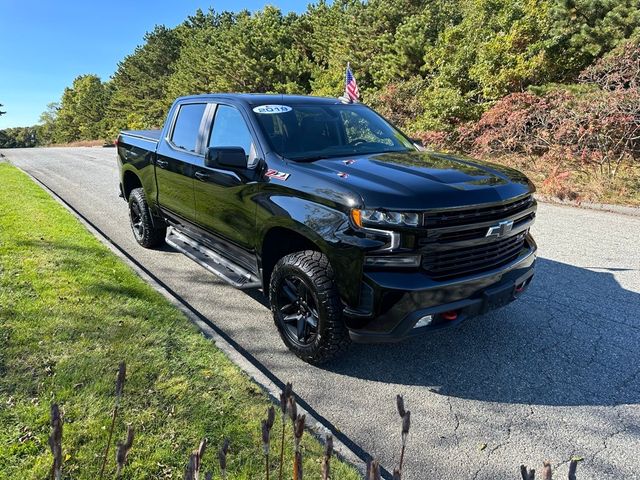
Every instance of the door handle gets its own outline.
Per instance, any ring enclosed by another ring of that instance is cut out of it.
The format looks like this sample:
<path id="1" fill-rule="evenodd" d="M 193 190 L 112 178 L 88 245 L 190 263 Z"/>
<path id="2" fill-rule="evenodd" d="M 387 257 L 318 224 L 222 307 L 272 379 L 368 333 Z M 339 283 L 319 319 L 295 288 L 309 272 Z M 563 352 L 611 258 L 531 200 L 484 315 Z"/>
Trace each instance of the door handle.
<path id="1" fill-rule="evenodd" d="M 168 161 L 160 160 L 161 159 L 156 159 L 156 166 L 157 166 L 161 168 L 166 168 L 168 165 Z"/>
<path id="2" fill-rule="evenodd" d="M 198 171 L 196 171 L 194 175 L 196 178 L 202 181 L 208 180 L 210 177 L 210 175 L 204 172 Z"/>

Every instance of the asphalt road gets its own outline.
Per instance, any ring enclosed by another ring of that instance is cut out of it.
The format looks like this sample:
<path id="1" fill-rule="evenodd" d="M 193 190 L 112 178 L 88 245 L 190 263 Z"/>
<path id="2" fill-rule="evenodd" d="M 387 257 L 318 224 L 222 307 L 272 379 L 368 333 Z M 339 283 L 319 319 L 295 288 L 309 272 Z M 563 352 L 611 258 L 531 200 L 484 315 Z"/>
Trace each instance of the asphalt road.
<path id="1" fill-rule="evenodd" d="M 517 479 L 520 463 L 541 467 L 542 460 L 549 459 L 558 467 L 558 478 L 566 478 L 568 460 L 573 454 L 585 457 L 579 468 L 579 479 L 640 479 L 640 217 L 541 204 L 534 232 L 540 248 L 536 277 L 528 293 L 515 303 L 450 330 L 395 345 L 355 345 L 343 360 L 321 368 L 307 365 L 288 352 L 279 339 L 265 303 L 258 292 L 242 292 L 229 287 L 185 257 L 169 249 L 149 251 L 137 246 L 129 229 L 126 204 L 117 196 L 117 169 L 114 149 L 95 148 L 57 148 L 1 151 L 13 163 L 45 183 L 284 382 L 292 381 L 298 393 L 341 431 L 391 470 L 399 456 L 400 426 L 394 403 L 395 394 L 402 393 L 413 418 L 404 477 L 409 480 L 445 479 Z"/>

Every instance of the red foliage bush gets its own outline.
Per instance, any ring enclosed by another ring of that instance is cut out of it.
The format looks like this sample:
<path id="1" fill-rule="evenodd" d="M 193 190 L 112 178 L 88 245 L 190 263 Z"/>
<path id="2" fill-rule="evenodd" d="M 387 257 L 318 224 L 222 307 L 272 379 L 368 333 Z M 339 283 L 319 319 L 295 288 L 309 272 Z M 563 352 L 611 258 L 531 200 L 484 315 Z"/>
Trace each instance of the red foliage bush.
<path id="1" fill-rule="evenodd" d="M 584 92 L 554 89 L 543 95 L 528 93 L 515 93 L 502 98 L 477 121 L 462 125 L 452 134 L 440 132 L 424 132 L 418 135 L 424 142 L 436 148 L 452 148 L 478 156 L 520 156 L 535 157 L 549 166 L 544 171 L 557 173 L 569 170 L 590 173 L 596 171 L 611 178 L 615 177 L 621 164 L 640 164 L 640 43 L 631 43 L 618 50 L 616 54 L 601 60 L 583 72 L 582 80 L 590 79 L 601 87 Z"/>
<path id="2" fill-rule="evenodd" d="M 553 144 L 567 148 L 577 169 L 596 167 L 601 173 L 614 177 L 623 161 L 632 164 L 640 161 L 640 89 L 619 89 L 608 92 L 598 92 L 562 105 L 557 115 L 556 124 L 551 132 Z"/>
<path id="3" fill-rule="evenodd" d="M 509 95 L 501 99 L 476 122 L 463 125 L 457 129 L 457 142 L 459 147 L 468 152 L 481 155 L 496 153 L 503 154 L 515 153 L 530 154 L 542 154 L 549 149 L 549 128 L 552 121 L 552 114 L 564 101 L 564 91 L 548 97 L 543 97 L 528 93 L 517 93 Z"/>
<path id="4" fill-rule="evenodd" d="M 423 79 L 415 77 L 411 79 L 390 83 L 383 87 L 371 101 L 373 107 L 393 123 L 397 125 L 407 125 L 419 118 L 424 112 L 424 107 L 420 99 L 424 95 L 425 83 Z"/>
<path id="5" fill-rule="evenodd" d="M 640 36 L 623 44 L 601 59 L 596 62 L 581 73 L 579 78 L 582 83 L 593 83 L 598 85 L 605 90 L 634 89 L 640 87 Z"/>
<path id="6" fill-rule="evenodd" d="M 420 140 L 425 147 L 435 150 L 445 151 L 451 149 L 454 142 L 452 133 L 443 131 L 428 131 L 424 132 L 418 132 L 415 137 Z"/>

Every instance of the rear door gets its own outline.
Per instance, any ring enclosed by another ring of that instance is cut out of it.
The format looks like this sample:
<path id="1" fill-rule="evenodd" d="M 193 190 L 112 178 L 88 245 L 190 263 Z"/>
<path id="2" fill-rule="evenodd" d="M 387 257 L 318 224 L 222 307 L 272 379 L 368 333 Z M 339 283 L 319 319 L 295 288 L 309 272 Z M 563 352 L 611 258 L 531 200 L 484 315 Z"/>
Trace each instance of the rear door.
<path id="1" fill-rule="evenodd" d="M 165 139 L 162 139 L 159 145 L 156 160 L 156 176 L 158 191 L 158 202 L 163 211 L 178 221 L 185 220 L 189 222 L 195 222 L 194 178 L 195 166 L 202 163 L 203 158 L 201 141 L 207 103 L 203 102 L 182 103 L 177 107 Z"/>

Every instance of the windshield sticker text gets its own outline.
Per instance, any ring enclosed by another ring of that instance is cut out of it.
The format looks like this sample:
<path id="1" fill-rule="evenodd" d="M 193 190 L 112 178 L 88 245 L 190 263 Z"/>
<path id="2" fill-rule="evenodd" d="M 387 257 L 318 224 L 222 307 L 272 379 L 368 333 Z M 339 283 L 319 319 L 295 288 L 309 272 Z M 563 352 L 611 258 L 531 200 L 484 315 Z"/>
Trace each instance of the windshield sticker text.
<path id="1" fill-rule="evenodd" d="M 252 108 L 253 112 L 261 114 L 274 114 L 290 112 L 292 109 L 291 107 L 284 105 L 263 105 Z"/>

